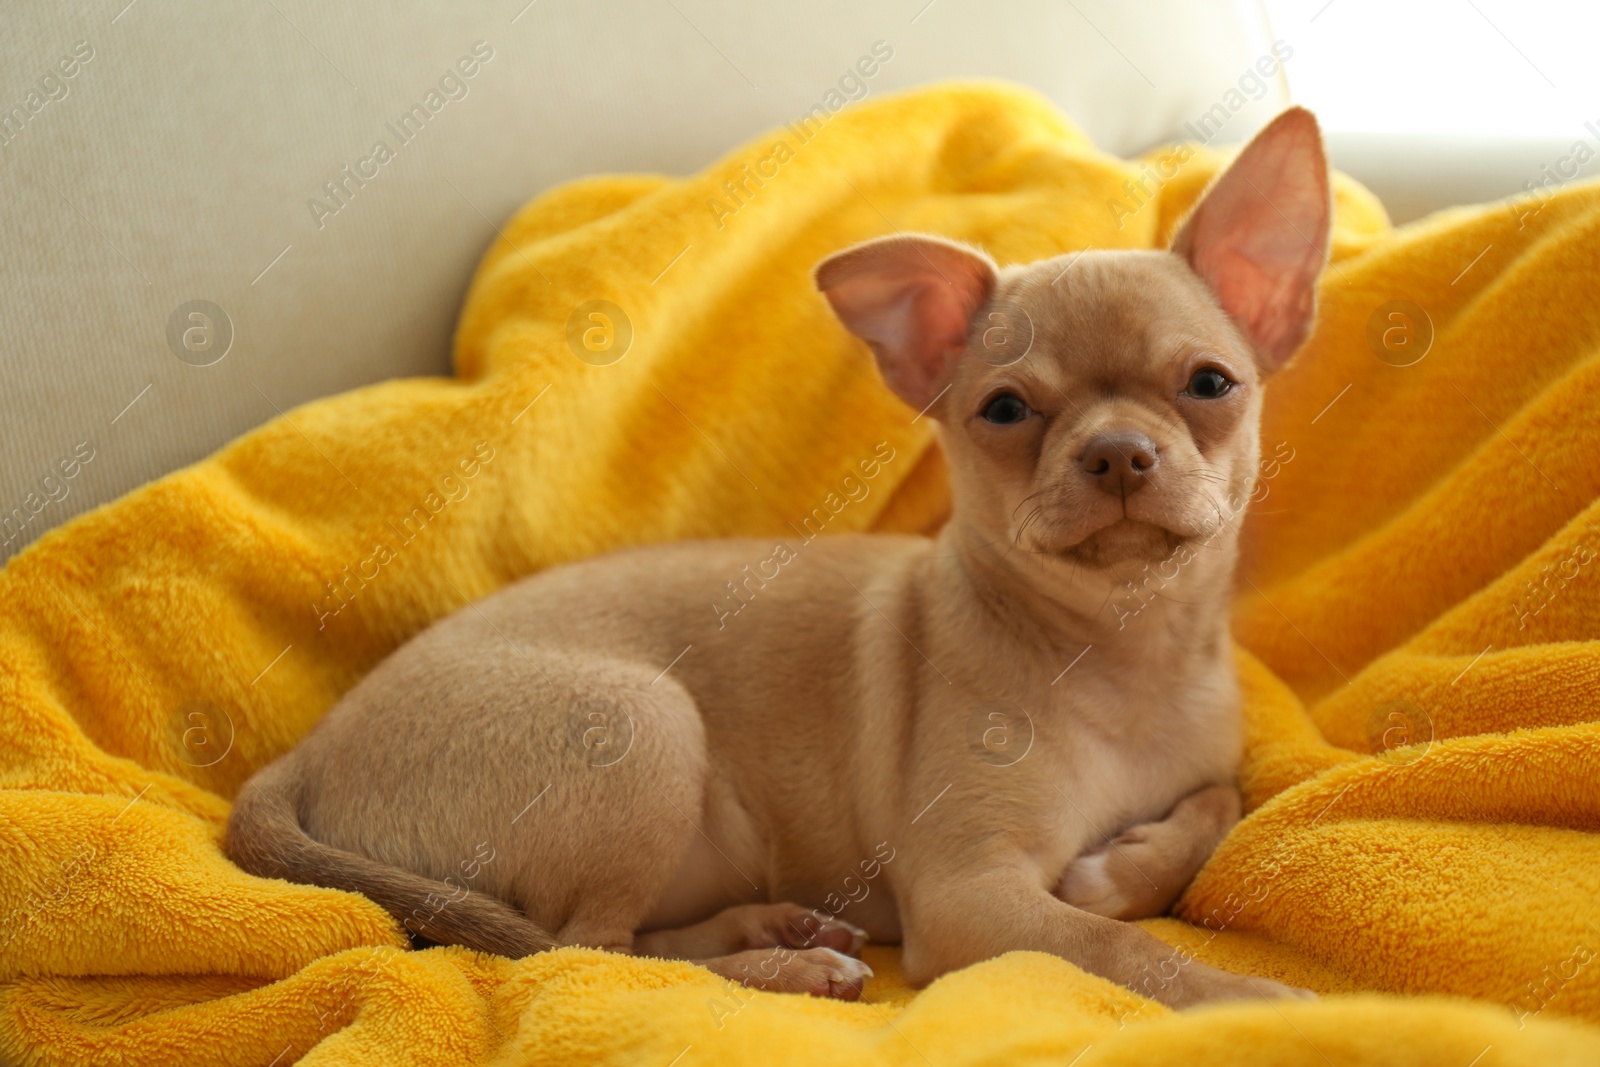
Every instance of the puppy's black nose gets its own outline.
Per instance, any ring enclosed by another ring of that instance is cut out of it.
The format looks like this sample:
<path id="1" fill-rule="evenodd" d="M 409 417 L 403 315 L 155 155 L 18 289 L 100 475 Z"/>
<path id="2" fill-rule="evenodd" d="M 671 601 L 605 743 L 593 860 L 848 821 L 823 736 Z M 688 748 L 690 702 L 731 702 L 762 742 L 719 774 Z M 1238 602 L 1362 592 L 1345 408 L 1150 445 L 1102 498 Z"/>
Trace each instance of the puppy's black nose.
<path id="1" fill-rule="evenodd" d="M 1092 477 L 1100 489 L 1123 498 L 1142 487 L 1159 462 L 1157 446 L 1145 435 L 1137 432 L 1119 432 L 1099 435 L 1090 440 L 1080 459 L 1082 469 Z"/>

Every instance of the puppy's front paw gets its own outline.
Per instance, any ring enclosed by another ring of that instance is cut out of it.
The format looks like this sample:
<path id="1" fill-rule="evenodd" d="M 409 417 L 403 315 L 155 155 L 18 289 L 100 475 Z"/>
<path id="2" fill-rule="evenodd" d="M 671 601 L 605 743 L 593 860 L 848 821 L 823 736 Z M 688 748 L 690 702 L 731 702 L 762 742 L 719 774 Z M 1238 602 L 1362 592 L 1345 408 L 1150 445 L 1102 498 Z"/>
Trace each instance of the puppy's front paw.
<path id="1" fill-rule="evenodd" d="M 863 961 L 828 948 L 804 950 L 797 957 L 799 978 L 810 995 L 853 1001 L 859 998 L 864 988 L 866 978 L 874 976 L 871 968 Z"/>
<path id="2" fill-rule="evenodd" d="M 1318 996 L 1314 991 L 1281 983 L 1270 979 L 1256 977 L 1249 980 L 1256 995 L 1262 999 L 1287 999 L 1318 1000 Z"/>
<path id="3" fill-rule="evenodd" d="M 1318 999 L 1314 992 L 1261 977 L 1236 974 L 1192 961 L 1187 966 L 1181 989 L 1174 998 L 1158 997 L 1180 1008 L 1216 1001 L 1233 1000 Z"/>
<path id="4" fill-rule="evenodd" d="M 828 948 L 856 958 L 867 939 L 866 931 L 835 916 L 825 919 L 818 918 L 816 909 L 809 909 L 795 903 L 785 902 L 771 905 L 752 905 L 729 910 L 740 915 L 740 924 L 746 938 L 746 948 L 782 945 L 795 949 Z"/>
<path id="5" fill-rule="evenodd" d="M 752 988 L 774 992 L 799 993 L 845 1000 L 857 1000 L 862 993 L 866 979 L 873 976 L 873 971 L 866 963 L 830 948 L 810 948 L 798 951 L 781 948 L 746 951 L 699 962 L 712 972 Z"/>

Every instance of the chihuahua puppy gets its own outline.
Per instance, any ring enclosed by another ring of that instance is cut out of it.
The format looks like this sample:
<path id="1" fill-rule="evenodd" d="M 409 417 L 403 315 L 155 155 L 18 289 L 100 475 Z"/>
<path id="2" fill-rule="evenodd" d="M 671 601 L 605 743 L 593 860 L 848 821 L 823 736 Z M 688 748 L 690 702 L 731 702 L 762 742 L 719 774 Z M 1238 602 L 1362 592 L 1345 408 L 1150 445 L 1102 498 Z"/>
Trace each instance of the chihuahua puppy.
<path id="1" fill-rule="evenodd" d="M 902 944 L 904 973 L 915 984 L 1014 949 L 1045 951 L 1179 1008 L 1216 999 L 1311 994 L 1189 960 L 1128 920 L 1164 912 L 1238 817 L 1242 722 L 1227 625 L 1239 519 L 1256 477 L 1262 384 L 1307 338 L 1330 235 L 1328 164 L 1311 114 L 1285 111 L 1215 181 L 1165 251 L 1094 251 L 1001 270 L 984 252 L 933 236 L 901 235 L 868 241 L 821 262 L 814 279 L 846 328 L 870 345 L 884 380 L 910 407 L 936 418 L 951 474 L 953 515 L 936 538 L 848 534 L 794 547 L 753 540 L 656 545 L 560 567 L 518 582 L 420 633 L 354 686 L 299 746 L 248 781 L 233 807 L 226 848 L 248 872 L 365 893 L 423 939 L 516 956 L 567 944 L 686 959 L 758 988 L 854 998 L 870 972 L 855 956 L 864 938 Z M 745 564 L 787 552 L 788 562 L 730 626 L 713 604 Z"/>

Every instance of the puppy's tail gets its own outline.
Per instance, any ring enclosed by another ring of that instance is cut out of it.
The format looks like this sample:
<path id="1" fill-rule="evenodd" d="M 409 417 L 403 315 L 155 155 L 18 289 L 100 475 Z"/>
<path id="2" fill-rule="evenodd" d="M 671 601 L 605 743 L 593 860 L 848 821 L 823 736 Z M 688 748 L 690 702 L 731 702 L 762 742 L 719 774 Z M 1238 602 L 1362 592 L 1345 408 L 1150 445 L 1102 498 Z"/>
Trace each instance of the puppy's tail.
<path id="1" fill-rule="evenodd" d="M 360 893 L 383 907 L 413 934 L 439 944 L 454 944 L 515 959 L 557 946 L 553 937 L 510 905 L 481 893 L 461 889 L 318 842 L 307 836 L 298 819 L 299 790 L 291 757 L 264 770 L 245 785 L 234 804 L 227 829 L 226 852 L 232 860 L 250 874 Z"/>

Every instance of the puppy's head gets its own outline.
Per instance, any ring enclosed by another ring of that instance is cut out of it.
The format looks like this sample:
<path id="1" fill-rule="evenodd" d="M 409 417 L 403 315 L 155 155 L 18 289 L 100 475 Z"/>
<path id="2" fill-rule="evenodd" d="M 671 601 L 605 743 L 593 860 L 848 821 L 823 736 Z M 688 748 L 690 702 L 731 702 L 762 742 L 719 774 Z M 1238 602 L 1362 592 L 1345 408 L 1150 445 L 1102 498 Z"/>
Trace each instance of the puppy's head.
<path id="1" fill-rule="evenodd" d="M 1091 251 L 1001 271 L 984 253 L 934 236 L 902 235 L 865 242 L 820 263 L 815 279 L 845 326 L 872 346 L 885 381 L 909 406 L 939 420 L 951 467 L 955 516 L 972 541 L 1114 572 L 1165 558 L 1186 542 L 1206 542 L 1231 531 L 1255 481 L 1262 379 L 1287 361 L 1310 332 L 1317 280 L 1326 261 L 1331 213 L 1328 173 L 1317 125 L 1309 112 L 1296 108 L 1277 117 L 1212 185 L 1165 251 Z"/>

